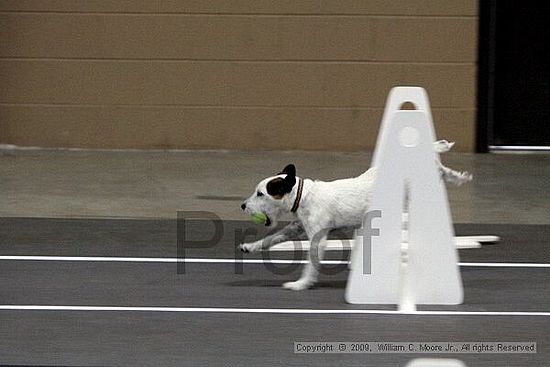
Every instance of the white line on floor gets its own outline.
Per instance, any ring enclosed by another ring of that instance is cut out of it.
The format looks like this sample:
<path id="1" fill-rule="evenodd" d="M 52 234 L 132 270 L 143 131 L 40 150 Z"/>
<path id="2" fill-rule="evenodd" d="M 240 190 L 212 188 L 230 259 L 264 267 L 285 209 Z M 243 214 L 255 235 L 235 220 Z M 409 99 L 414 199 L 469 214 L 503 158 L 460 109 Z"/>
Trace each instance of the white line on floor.
<path id="1" fill-rule="evenodd" d="M 107 311 L 130 312 L 176 312 L 199 313 L 254 313 L 277 314 L 371 314 L 437 316 L 550 316 L 550 312 L 508 311 L 422 311 L 404 312 L 395 310 L 351 309 L 304 309 L 270 308 L 226 308 L 204 307 L 145 307 L 123 306 L 82 306 L 60 305 L 0 305 L 0 310 L 49 311 Z"/>
<path id="2" fill-rule="evenodd" d="M 306 260 L 279 259 L 242 259 L 220 258 L 172 258 L 162 257 L 158 258 L 148 257 L 94 257 L 80 256 L 76 257 L 64 256 L 48 256 L 7 255 L 0 256 L 0 260 L 25 261 L 72 261 L 95 262 L 141 262 L 164 263 L 176 263 L 180 262 L 191 263 L 229 263 L 260 264 L 264 263 L 283 264 L 289 264 L 296 263 L 303 264 L 309 262 Z M 488 263 L 467 262 L 458 264 L 461 266 L 468 267 L 541 267 L 543 268 L 550 267 L 550 264 L 540 263 Z M 348 264 L 348 261 L 336 260 L 326 260 L 321 263 L 334 265 L 341 264 Z"/>
<path id="3" fill-rule="evenodd" d="M 544 263 L 488 263 L 466 262 L 460 262 L 459 265 L 465 267 L 518 267 L 522 268 L 526 267 L 531 268 L 550 268 L 550 264 Z"/>
<path id="4" fill-rule="evenodd" d="M 4 255 L 0 257 L 0 261 L 71 261 L 94 262 L 136 262 L 159 263 L 175 263 L 182 262 L 189 263 L 232 264 L 236 263 L 251 264 L 261 264 L 265 263 L 280 264 L 304 264 L 308 262 L 307 260 L 277 259 L 248 259 L 214 258 L 174 258 L 162 257 L 158 258 L 148 257 L 98 257 L 80 256 L 76 257 L 72 256 L 41 256 L 19 255 Z M 546 263 L 497 263 L 475 262 L 462 262 L 458 264 L 463 267 L 508 267 L 531 268 L 550 268 L 550 264 Z M 330 265 L 347 264 L 350 262 L 343 260 L 326 260 L 321 263 Z"/>

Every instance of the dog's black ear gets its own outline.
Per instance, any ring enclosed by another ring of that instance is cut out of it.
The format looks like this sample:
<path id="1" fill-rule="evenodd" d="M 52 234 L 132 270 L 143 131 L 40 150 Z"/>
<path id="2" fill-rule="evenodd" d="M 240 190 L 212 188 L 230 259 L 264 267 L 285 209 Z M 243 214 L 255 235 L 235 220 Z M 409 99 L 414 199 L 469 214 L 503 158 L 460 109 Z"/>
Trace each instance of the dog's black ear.
<path id="1" fill-rule="evenodd" d="M 286 192 L 289 193 L 293 190 L 292 189 L 296 183 L 295 168 L 293 165 L 289 165 L 292 167 L 290 171 L 284 179 L 285 187 Z"/>
<path id="2" fill-rule="evenodd" d="M 282 173 L 287 175 L 284 180 L 285 184 L 286 192 L 289 193 L 293 190 L 292 189 L 296 182 L 296 169 L 294 165 L 293 164 L 289 164 L 283 169 Z"/>
<path id="3" fill-rule="evenodd" d="M 293 164 L 289 164 L 278 174 L 286 174 L 290 176 L 294 176 L 295 178 L 296 173 L 296 169 L 294 165 Z"/>

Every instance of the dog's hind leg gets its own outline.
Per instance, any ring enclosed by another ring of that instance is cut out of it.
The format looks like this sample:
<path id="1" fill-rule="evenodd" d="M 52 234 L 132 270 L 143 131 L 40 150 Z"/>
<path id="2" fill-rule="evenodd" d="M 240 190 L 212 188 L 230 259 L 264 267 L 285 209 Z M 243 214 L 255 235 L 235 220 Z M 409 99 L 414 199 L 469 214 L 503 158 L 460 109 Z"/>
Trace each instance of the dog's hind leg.
<path id="1" fill-rule="evenodd" d="M 324 256 L 327 235 L 329 231 L 327 230 L 322 230 L 315 234 L 310 241 L 309 261 L 305 266 L 302 272 L 302 276 L 296 281 L 283 283 L 283 287 L 292 290 L 303 290 L 311 287 L 316 283 L 321 267 L 320 263 Z"/>
<path id="2" fill-rule="evenodd" d="M 454 184 L 458 186 L 464 183 L 472 180 L 472 175 L 468 172 L 462 172 L 456 171 L 450 168 L 443 165 L 441 161 L 437 160 L 441 177 L 447 182 Z"/>
<path id="3" fill-rule="evenodd" d="M 443 165 L 440 160 L 438 155 L 436 161 L 438 165 L 441 177 L 447 182 L 457 185 L 460 185 L 464 183 L 472 180 L 472 175 L 467 172 L 462 172 L 456 171 L 450 168 Z M 449 142 L 446 140 L 441 140 L 434 142 L 434 151 L 439 154 L 447 152 L 454 146 L 455 142 Z"/>
<path id="4" fill-rule="evenodd" d="M 242 244 L 237 247 L 242 251 L 246 253 L 251 252 L 255 252 L 269 249 L 271 247 L 279 243 L 287 241 L 295 240 L 305 232 L 303 225 L 300 221 L 294 221 L 275 233 L 255 242 Z"/>

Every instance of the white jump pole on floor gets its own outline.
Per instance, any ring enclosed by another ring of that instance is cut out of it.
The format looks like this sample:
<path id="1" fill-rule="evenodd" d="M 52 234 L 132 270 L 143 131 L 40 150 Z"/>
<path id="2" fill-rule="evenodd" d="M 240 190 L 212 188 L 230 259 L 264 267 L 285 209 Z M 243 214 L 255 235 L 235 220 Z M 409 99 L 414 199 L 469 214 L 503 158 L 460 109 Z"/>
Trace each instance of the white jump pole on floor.
<path id="1" fill-rule="evenodd" d="M 453 242 L 457 249 L 468 249 L 481 248 L 482 244 L 487 243 L 496 243 L 501 239 L 497 236 L 489 235 L 480 235 L 478 236 L 456 236 L 453 238 Z M 271 251 L 279 252 L 298 251 L 309 251 L 310 245 L 310 240 L 297 240 L 295 241 L 286 241 L 273 246 L 268 250 Z M 354 247 L 354 243 L 353 239 L 339 239 L 335 240 L 325 240 L 325 251 L 339 251 L 350 250 Z"/>
<path id="2" fill-rule="evenodd" d="M 432 304 L 453 305 L 463 303 L 463 288 L 458 263 L 458 254 L 453 240 L 454 234 L 445 185 L 441 180 L 433 144 L 436 139 L 426 90 L 419 87 L 395 87 L 389 94 L 379 134 L 372 164 L 377 170 L 369 212 L 379 211 L 376 216 L 366 215 L 361 229 L 357 231 L 351 256 L 350 272 L 345 295 L 347 302 L 355 304 L 396 304 L 405 312 L 414 311 L 417 304 Z M 401 110 L 401 106 L 408 101 L 415 106 L 416 110 Z M 403 213 L 408 213 L 408 222 L 403 222 Z"/>

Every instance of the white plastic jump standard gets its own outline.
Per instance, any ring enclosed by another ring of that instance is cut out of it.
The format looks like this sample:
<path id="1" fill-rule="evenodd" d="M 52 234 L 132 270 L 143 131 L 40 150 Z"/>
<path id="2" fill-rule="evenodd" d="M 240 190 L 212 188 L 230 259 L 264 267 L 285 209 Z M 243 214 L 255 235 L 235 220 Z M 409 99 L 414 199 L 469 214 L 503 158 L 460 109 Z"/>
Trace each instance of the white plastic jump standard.
<path id="1" fill-rule="evenodd" d="M 367 213 L 361 229 L 365 234 L 356 236 L 351 256 L 351 267 L 346 290 L 346 301 L 356 304 L 398 304 L 401 310 L 412 312 L 417 304 L 460 304 L 463 300 L 463 288 L 458 265 L 458 255 L 453 240 L 454 234 L 445 186 L 440 177 L 433 145 L 435 134 L 427 95 L 424 89 L 419 87 L 396 87 L 390 92 L 382 121 L 372 165 L 377 167 L 377 178 L 374 186 L 370 208 L 370 212 L 380 210 L 380 218 L 374 218 Z M 408 213 L 408 238 L 402 238 L 404 208 Z M 413 103 L 417 110 L 399 110 L 405 101 Z M 379 231 L 379 235 L 368 235 L 369 228 Z M 406 243 L 406 254 L 402 253 L 402 240 Z"/>

